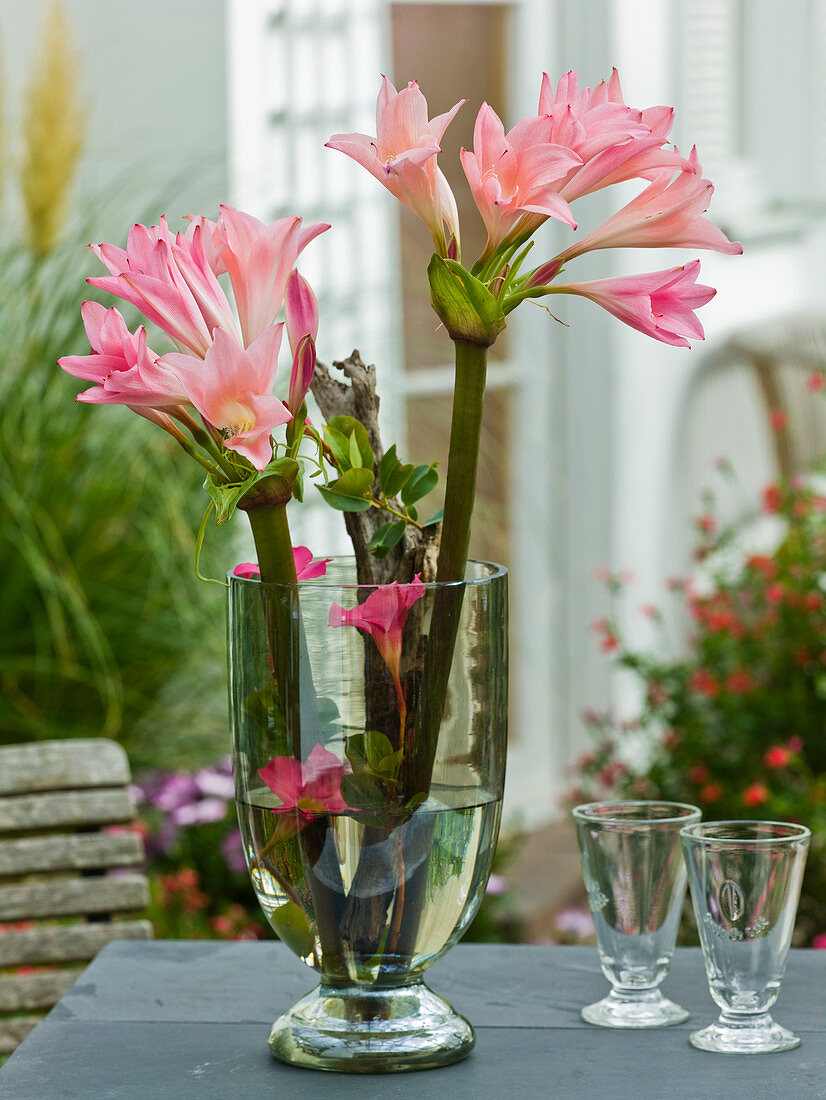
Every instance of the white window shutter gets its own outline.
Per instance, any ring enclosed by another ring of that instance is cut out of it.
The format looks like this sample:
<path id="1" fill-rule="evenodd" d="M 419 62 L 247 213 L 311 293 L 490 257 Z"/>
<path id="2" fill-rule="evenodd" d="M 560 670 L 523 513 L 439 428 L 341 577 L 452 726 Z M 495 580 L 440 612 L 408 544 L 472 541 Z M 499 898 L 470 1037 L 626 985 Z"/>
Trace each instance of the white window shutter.
<path id="1" fill-rule="evenodd" d="M 366 171 L 338 152 L 323 147 L 332 134 L 344 132 L 375 133 L 375 104 L 379 86 L 385 33 L 385 6 L 382 0 L 228 0 L 230 131 L 230 173 L 233 203 L 267 221 L 289 214 L 331 223 L 333 228 L 312 242 L 298 263 L 318 295 L 320 311 L 319 354 L 325 362 L 346 357 L 355 348 L 378 368 L 383 413 L 401 415 L 395 396 L 400 362 L 395 202 Z M 340 516 L 332 514 L 319 499 L 318 505 L 296 510 L 296 537 L 325 552 L 349 549 Z M 384 424 L 396 434 L 398 423 Z"/>

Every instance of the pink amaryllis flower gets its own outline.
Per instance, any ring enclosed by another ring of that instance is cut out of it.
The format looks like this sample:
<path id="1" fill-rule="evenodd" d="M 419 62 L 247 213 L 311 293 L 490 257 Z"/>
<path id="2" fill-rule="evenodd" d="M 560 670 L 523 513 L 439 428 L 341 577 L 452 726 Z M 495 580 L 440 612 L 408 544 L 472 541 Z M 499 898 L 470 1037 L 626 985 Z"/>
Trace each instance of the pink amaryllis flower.
<path id="1" fill-rule="evenodd" d="M 557 182 L 582 163 L 581 157 L 570 149 L 550 141 L 553 119 L 543 115 L 522 120 L 506 134 L 502 123 L 495 111 L 485 102 L 480 109 L 475 124 L 472 151 L 460 150 L 461 162 L 477 207 L 489 233 L 485 254 L 491 254 L 524 213 L 532 213 L 556 218 L 575 228 L 575 223 L 567 202 L 560 196 Z"/>
<path id="2" fill-rule="evenodd" d="M 570 293 L 588 298 L 634 329 L 672 346 L 691 347 L 688 338 L 704 340 L 704 329 L 693 312 L 710 301 L 716 293 L 714 288 L 696 283 L 700 268 L 700 260 L 695 260 L 685 265 L 656 272 L 565 285 L 561 284 L 550 288 L 556 293 Z"/>
<path id="3" fill-rule="evenodd" d="M 708 208 L 713 190 L 712 183 L 704 178 L 695 148 L 683 167 L 675 176 L 671 168 L 657 172 L 655 178 L 643 192 L 628 203 L 593 232 L 555 257 L 556 262 L 562 264 L 586 252 L 598 249 L 622 247 L 679 247 L 709 249 L 728 254 L 741 254 L 743 250 L 740 242 L 731 242 L 719 228 L 703 215 Z"/>
<path id="4" fill-rule="evenodd" d="M 65 356 L 58 360 L 58 365 L 69 374 L 97 384 L 78 395 L 77 400 L 84 402 L 121 404 L 160 408 L 188 403 L 186 392 L 179 375 L 172 367 L 161 363 L 158 356 L 147 347 L 145 329 L 141 325 L 134 334 L 128 328 L 123 317 L 116 308 L 107 309 L 98 302 L 88 301 L 81 306 L 81 315 L 93 354 L 80 356 Z"/>
<path id="5" fill-rule="evenodd" d="M 341 780 L 350 769 L 333 754 L 316 743 L 305 762 L 286 756 L 274 758 L 258 771 L 261 778 L 282 803 L 271 811 L 278 815 L 292 813 L 308 819 L 319 814 L 344 813 L 351 809 L 341 794 Z"/>
<path id="6" fill-rule="evenodd" d="M 316 364 L 316 341 L 319 321 L 318 304 L 309 282 L 294 269 L 287 280 L 285 299 L 285 313 L 288 338 L 293 357 L 287 406 L 294 417 L 298 414 L 310 387 Z"/>
<path id="7" fill-rule="evenodd" d="M 579 89 L 577 72 L 570 71 L 562 76 L 554 90 L 547 74 L 543 74 L 538 113 L 550 116 L 554 122 L 550 140 L 566 145 L 580 156 L 582 164 L 570 172 L 560 187 L 561 196 L 568 201 L 621 181 L 637 177 L 650 178 L 653 171 L 668 167 L 674 168 L 686 164 L 677 151 L 661 148 L 668 138 L 673 120 L 673 108 L 660 106 L 639 110 L 625 105 L 618 73 L 614 67 L 611 77 L 594 88 Z"/>
<path id="8" fill-rule="evenodd" d="M 160 362 L 175 369 L 181 378 L 190 401 L 206 421 L 223 433 L 225 446 L 244 456 L 261 472 L 272 458 L 271 430 L 291 419 L 291 414 L 272 392 L 284 323 L 268 327 L 245 349 L 224 329 L 216 327 L 212 343 L 202 361 L 179 353 L 169 353 Z"/>
<path id="9" fill-rule="evenodd" d="M 303 228 L 301 218 L 292 216 L 280 219 L 268 226 L 253 216 L 223 204 L 213 239 L 217 257 L 229 275 L 239 316 L 244 346 L 248 346 L 266 329 L 273 324 L 283 302 L 287 280 L 301 252 L 313 239 L 331 227 L 326 223 L 314 223 Z"/>
<path id="10" fill-rule="evenodd" d="M 328 564 L 332 558 L 314 559 L 312 552 L 307 547 L 301 546 L 293 547 L 293 553 L 296 571 L 298 581 L 315 579 L 325 575 Z M 260 569 L 257 563 L 240 563 L 233 570 L 233 575 L 248 579 L 260 578 Z"/>
<path id="11" fill-rule="evenodd" d="M 335 603 L 331 607 L 328 620 L 331 627 L 354 626 L 370 635 L 373 639 L 392 676 L 399 708 L 400 728 L 404 736 L 407 711 L 406 701 L 401 683 L 401 655 L 403 630 L 410 607 L 425 595 L 426 587 L 417 573 L 411 583 L 401 585 L 395 582 L 377 587 L 362 604 L 348 610 Z"/>
<path id="12" fill-rule="evenodd" d="M 180 347 L 202 357 L 211 344 L 213 328 L 218 324 L 231 332 L 237 331 L 231 306 L 206 258 L 201 226 L 194 225 L 189 236 L 179 233 L 173 236 L 164 219 L 156 226 L 135 225 L 129 232 L 126 250 L 111 244 L 90 245 L 92 249 L 109 271 L 111 275 L 88 278 L 89 283 L 131 303 L 149 320 L 156 324 Z"/>
<path id="13" fill-rule="evenodd" d="M 447 112 L 428 121 L 427 101 L 414 80 L 399 92 L 387 78 L 383 76 L 377 102 L 375 137 L 357 133 L 333 135 L 325 145 L 349 155 L 377 178 L 394 196 L 413 210 L 429 228 L 438 252 L 443 255 L 457 255 L 459 248 L 459 225 L 455 198 L 436 162 L 443 133 L 465 100 L 460 100 Z"/>

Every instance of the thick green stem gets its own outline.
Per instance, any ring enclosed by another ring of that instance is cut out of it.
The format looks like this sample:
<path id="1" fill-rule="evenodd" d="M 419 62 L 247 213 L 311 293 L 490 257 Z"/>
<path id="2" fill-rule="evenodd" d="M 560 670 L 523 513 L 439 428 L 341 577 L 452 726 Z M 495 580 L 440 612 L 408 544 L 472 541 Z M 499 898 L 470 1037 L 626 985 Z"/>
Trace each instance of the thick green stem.
<path id="1" fill-rule="evenodd" d="M 251 509 L 248 513 L 257 552 L 262 581 L 269 583 L 296 584 L 297 578 L 287 515 L 286 505 L 272 507 L 264 506 Z"/>
<path id="2" fill-rule="evenodd" d="M 462 340 L 455 340 L 455 369 L 454 396 L 441 544 L 438 561 L 437 581 L 463 580 L 468 554 L 471 520 L 474 503 L 486 378 L 487 348 Z"/>

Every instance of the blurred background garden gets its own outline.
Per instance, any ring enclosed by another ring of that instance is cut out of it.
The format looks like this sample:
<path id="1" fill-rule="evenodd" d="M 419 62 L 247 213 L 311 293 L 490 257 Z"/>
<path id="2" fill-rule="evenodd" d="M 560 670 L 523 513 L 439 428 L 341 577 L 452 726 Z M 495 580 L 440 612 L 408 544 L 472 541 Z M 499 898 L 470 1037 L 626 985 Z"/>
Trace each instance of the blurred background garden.
<path id="1" fill-rule="evenodd" d="M 538 308 L 515 320 L 491 367 L 473 551 L 513 570 L 511 741 L 505 840 L 472 938 L 582 943 L 591 933 L 567 809 L 575 800 L 614 795 L 675 798 L 701 805 L 706 817 L 766 817 L 804 821 L 814 832 L 798 931 L 800 942 L 826 944 L 826 286 L 826 0 L 631 0 L 507 0 L 483 3 L 352 0 L 149 0 L 138 6 L 96 0 L 0 1 L 2 85 L 0 248 L 0 742 L 75 737 L 114 737 L 128 752 L 151 877 L 156 936 L 241 938 L 267 935 L 244 870 L 227 759 L 224 590 L 195 578 L 193 544 L 208 501 L 174 444 L 126 409 L 100 410 L 73 402 L 77 389 L 55 360 L 87 350 L 79 309 L 98 266 L 87 243 L 124 240 L 131 224 L 205 213 L 227 200 L 268 220 L 293 212 L 334 223 L 306 265 L 321 305 L 320 357 L 343 358 L 356 346 L 377 366 L 391 434 L 414 460 L 430 461 L 443 449 L 452 373 L 447 339 L 426 317 L 427 296 L 410 278 L 429 246 L 428 233 L 322 143 L 333 131 L 372 131 L 378 73 L 419 81 L 435 115 L 468 94 L 442 161 L 458 196 L 467 193 L 451 164 L 484 97 L 510 122 L 536 110 L 540 74 L 576 69 L 592 85 L 618 65 L 629 104 L 675 103 L 680 148 L 696 144 L 717 191 L 710 214 L 746 251 L 740 261 L 704 256 L 702 279 L 719 289 L 702 316 L 708 339 L 690 352 L 663 347 L 572 300 L 558 324 Z M 239 525 L 209 529 L 199 569 L 214 578 L 251 555 Z M 346 550 L 341 529 L 323 507 L 305 509 L 296 536 L 320 555 Z M 649 260 L 635 255 L 612 258 L 614 275 L 644 269 Z M 460 197 L 460 216 L 472 224 L 472 202 Z M 609 197 L 589 199 L 603 216 Z"/>

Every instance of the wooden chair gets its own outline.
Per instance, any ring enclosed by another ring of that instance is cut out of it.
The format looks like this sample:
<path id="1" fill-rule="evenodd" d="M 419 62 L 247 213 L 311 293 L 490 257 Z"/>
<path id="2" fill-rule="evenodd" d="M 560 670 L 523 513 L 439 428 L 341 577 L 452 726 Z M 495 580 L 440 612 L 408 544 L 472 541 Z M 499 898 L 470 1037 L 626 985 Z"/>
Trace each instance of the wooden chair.
<path id="1" fill-rule="evenodd" d="M 141 868 L 145 856 L 140 836 L 128 831 L 109 831 L 109 826 L 133 822 L 135 815 L 127 756 L 119 744 L 103 738 L 62 740 L 0 747 L 0 921 L 7 926 L 0 933 L 0 1055 L 10 1053 L 75 981 L 81 967 L 112 939 L 151 939 L 152 927 L 148 920 L 113 920 L 113 915 L 141 911 L 149 901 L 146 875 L 124 868 Z"/>

